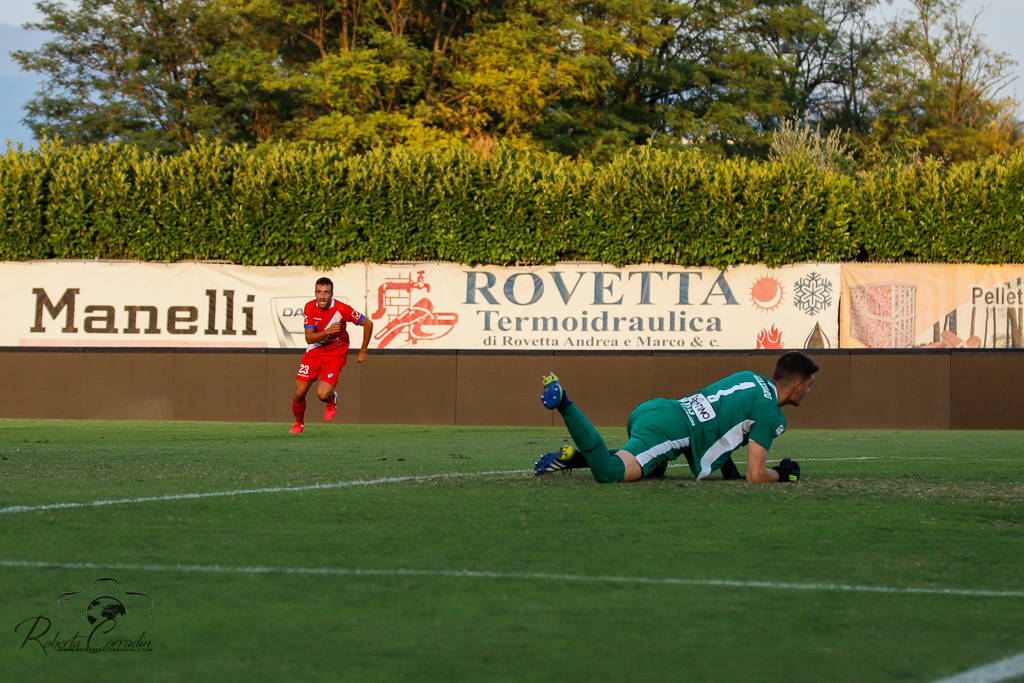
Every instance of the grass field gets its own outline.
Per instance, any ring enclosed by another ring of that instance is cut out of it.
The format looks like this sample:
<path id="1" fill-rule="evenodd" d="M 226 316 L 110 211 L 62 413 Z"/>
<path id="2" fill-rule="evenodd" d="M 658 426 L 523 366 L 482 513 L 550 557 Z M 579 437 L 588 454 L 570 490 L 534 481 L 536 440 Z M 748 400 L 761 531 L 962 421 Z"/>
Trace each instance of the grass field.
<path id="1" fill-rule="evenodd" d="M 565 439 L 562 429 L 312 425 L 299 437 L 287 435 L 287 424 L 167 423 L 0 420 L 0 634 L 0 676 L 6 680 L 448 680 L 929 681 L 1024 653 L 1024 432 L 790 432 L 776 443 L 771 457 L 793 457 L 803 464 L 800 484 L 755 486 L 718 480 L 695 483 L 685 468 L 671 467 L 665 480 L 600 486 L 585 472 L 535 477 L 527 470 L 537 455 Z M 128 612 L 95 633 L 90 644 L 124 651 L 84 652 L 92 616 L 112 598 L 120 600 Z M 607 429 L 609 444 L 623 440 L 623 430 Z M 59 604 L 58 595 L 83 591 Z"/>

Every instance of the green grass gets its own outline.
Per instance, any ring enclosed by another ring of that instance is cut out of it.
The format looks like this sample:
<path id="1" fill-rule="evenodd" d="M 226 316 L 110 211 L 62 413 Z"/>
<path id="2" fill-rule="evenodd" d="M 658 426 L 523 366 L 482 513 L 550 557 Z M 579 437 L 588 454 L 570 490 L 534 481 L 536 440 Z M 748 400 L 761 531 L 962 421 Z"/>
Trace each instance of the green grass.
<path id="1" fill-rule="evenodd" d="M 695 483 L 685 468 L 671 467 L 667 480 L 599 486 L 585 472 L 536 478 L 525 471 L 540 452 L 557 447 L 565 437 L 560 429 L 312 425 L 298 438 L 287 434 L 285 424 L 105 422 L 0 420 L 0 508 L 398 478 L 390 483 L 0 513 L 0 670 L 6 680 L 504 680 L 927 681 L 1024 652 L 1024 432 L 791 432 L 777 442 L 772 456 L 801 460 L 805 479 L 796 485 L 755 486 L 718 480 Z M 63 638 L 90 630 L 83 602 L 68 602 L 57 617 L 57 595 L 78 589 L 91 597 L 101 576 L 117 578 L 121 589 L 148 593 L 154 601 L 152 618 L 136 598 L 118 629 L 95 642 L 146 635 L 153 651 L 102 653 L 44 651 L 13 628 L 23 619 L 44 614 Z M 1009 591 L 1010 595 L 964 595 L 963 590 Z M 623 441 L 623 430 L 604 431 L 611 445 Z M 890 592 L 840 589 L 840 585 L 894 590 Z M 473 476 L 431 477 L 443 473 L 488 473 Z"/>

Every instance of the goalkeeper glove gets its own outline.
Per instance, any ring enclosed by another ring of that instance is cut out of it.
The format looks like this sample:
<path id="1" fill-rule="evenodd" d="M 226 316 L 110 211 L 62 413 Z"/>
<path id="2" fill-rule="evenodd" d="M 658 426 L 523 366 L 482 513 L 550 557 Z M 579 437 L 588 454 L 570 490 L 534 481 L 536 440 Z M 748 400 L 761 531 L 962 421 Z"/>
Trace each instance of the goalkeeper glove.
<path id="1" fill-rule="evenodd" d="M 779 476 L 779 482 L 795 482 L 799 481 L 800 475 L 800 467 L 798 463 L 788 458 L 783 458 L 777 466 L 770 468 L 777 472 Z"/>

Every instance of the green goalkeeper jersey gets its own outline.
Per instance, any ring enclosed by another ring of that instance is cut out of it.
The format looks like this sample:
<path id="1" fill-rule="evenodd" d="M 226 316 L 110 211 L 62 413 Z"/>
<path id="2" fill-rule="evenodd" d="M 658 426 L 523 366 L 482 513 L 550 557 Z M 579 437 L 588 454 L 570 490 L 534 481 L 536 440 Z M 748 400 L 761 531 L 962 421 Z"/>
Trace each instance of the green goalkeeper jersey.
<path id="1" fill-rule="evenodd" d="M 786 430 L 786 420 L 779 406 L 776 388 L 771 381 L 750 371 L 742 371 L 715 382 L 696 393 L 679 400 L 690 426 L 690 447 L 693 458 L 694 473 L 698 479 L 703 479 L 720 466 L 729 454 L 752 439 L 767 450 L 771 447 L 772 441 Z"/>

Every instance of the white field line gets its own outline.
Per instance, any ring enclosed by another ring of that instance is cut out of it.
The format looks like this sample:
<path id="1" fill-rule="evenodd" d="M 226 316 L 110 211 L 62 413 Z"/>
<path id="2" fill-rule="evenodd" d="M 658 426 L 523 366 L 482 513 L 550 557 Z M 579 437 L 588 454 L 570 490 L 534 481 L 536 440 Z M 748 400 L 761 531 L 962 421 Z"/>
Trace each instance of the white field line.
<path id="1" fill-rule="evenodd" d="M 933 683 L 993 683 L 1024 675 L 1024 653 L 994 662 L 965 671 L 950 677 L 937 680 Z"/>
<path id="2" fill-rule="evenodd" d="M 506 471 L 463 472 L 385 477 L 374 479 L 345 481 L 330 483 L 318 483 L 307 485 L 190 493 L 169 494 L 165 495 L 89 501 L 85 502 L 66 502 L 35 505 L 19 505 L 0 508 L 0 514 L 8 514 L 89 507 L 200 499 L 220 497 L 264 494 L 289 493 L 384 484 L 497 475 L 522 474 L 532 470 L 510 470 Z"/>
<path id="3" fill-rule="evenodd" d="M 17 505 L 0 508 L 0 514 L 11 514 L 91 507 L 134 504 L 248 495 L 287 493 L 421 481 L 530 473 L 529 469 L 477 472 L 463 472 L 387 477 L 365 480 L 357 480 L 284 487 L 274 487 L 191 493 L 184 493 L 128 498 L 99 500 L 80 502 L 63 502 L 34 505 Z M 859 457 L 805 458 L 801 461 L 850 461 L 892 459 L 884 456 L 857 456 Z M 689 467 L 684 463 L 674 463 L 670 467 Z M 939 458 L 921 458 L 935 461 Z"/>
<path id="4" fill-rule="evenodd" d="M 462 569 L 385 569 L 330 567 L 244 566 L 178 564 L 172 565 L 150 564 L 0 560 L 0 567 L 34 569 L 143 571 L 159 572 L 258 575 L 296 575 L 338 577 L 408 577 L 507 580 L 588 583 L 609 583 L 642 585 L 706 587 L 803 591 L 838 592 L 907 595 L 935 595 L 980 598 L 1024 598 L 1024 591 L 937 587 L 906 587 L 827 583 L 811 583 L 731 580 L 719 579 L 690 579 L 674 577 L 658 577 L 564 574 L 541 572 L 508 572 Z"/>

